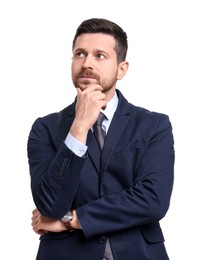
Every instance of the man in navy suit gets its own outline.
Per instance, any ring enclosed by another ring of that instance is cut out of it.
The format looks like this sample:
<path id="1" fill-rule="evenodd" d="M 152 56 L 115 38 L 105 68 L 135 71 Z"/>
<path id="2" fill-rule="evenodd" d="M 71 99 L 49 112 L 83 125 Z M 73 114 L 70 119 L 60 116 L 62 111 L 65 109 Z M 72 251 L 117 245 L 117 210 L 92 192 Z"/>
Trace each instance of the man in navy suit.
<path id="1" fill-rule="evenodd" d="M 74 102 L 58 113 L 54 113 L 38 119 L 34 122 L 28 138 L 28 155 L 30 170 L 32 194 L 36 207 L 33 211 L 32 220 L 33 230 L 40 235 L 40 243 L 36 258 L 38 260 L 100 260 L 104 259 L 115 260 L 169 260 L 164 243 L 164 239 L 159 222 L 164 217 L 168 210 L 173 186 L 174 164 L 174 144 L 171 124 L 167 115 L 155 112 L 130 104 L 116 87 L 117 81 L 123 79 L 128 69 L 128 63 L 126 57 L 128 45 L 126 33 L 116 24 L 107 20 L 94 18 L 83 21 L 77 29 L 73 42 L 72 78 L 77 94 Z M 101 111 L 105 117 L 101 126 L 106 133 L 104 144 L 101 150 L 94 135 L 94 125 Z"/>

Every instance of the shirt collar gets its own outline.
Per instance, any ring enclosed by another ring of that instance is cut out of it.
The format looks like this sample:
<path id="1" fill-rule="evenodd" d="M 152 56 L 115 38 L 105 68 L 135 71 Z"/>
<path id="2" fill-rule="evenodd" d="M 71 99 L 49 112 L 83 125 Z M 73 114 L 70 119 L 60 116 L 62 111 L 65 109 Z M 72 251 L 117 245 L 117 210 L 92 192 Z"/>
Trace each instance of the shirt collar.
<path id="1" fill-rule="evenodd" d="M 109 120 L 111 120 L 117 108 L 118 102 L 119 101 L 116 92 L 115 93 L 112 99 L 107 103 L 106 108 L 106 109 L 100 111 L 106 116 L 106 118 Z"/>

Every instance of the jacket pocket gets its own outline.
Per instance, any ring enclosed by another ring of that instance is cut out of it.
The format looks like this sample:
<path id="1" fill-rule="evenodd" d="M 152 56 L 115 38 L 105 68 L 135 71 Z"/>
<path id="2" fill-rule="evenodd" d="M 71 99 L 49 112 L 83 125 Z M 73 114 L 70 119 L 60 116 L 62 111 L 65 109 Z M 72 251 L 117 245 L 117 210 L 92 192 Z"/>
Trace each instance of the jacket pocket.
<path id="1" fill-rule="evenodd" d="M 160 226 L 159 223 L 154 223 L 156 224 L 146 225 L 146 226 L 142 228 L 142 233 L 145 239 L 148 243 L 153 243 L 164 242 L 165 240 Z"/>

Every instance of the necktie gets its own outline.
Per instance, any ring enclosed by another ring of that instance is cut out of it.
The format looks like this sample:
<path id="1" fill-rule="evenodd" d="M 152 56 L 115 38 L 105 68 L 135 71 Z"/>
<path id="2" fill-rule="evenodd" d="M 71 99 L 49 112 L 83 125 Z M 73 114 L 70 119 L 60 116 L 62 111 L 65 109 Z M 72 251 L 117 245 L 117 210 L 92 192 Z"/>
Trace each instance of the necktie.
<path id="1" fill-rule="evenodd" d="M 102 127 L 102 124 L 103 120 L 107 117 L 102 113 L 100 112 L 99 116 L 96 122 L 93 126 L 94 134 L 96 138 L 100 148 L 102 150 L 104 143 L 104 141 L 106 133 Z"/>
<path id="2" fill-rule="evenodd" d="M 106 120 L 106 116 L 102 113 L 100 112 L 99 116 L 96 122 L 93 126 L 94 134 L 96 138 L 101 150 L 103 149 L 104 141 L 106 134 L 106 133 L 102 127 L 102 123 L 105 118 Z M 113 260 L 114 260 L 112 252 L 109 241 L 109 239 L 107 239 L 105 250 L 104 258 L 102 259 Z"/>

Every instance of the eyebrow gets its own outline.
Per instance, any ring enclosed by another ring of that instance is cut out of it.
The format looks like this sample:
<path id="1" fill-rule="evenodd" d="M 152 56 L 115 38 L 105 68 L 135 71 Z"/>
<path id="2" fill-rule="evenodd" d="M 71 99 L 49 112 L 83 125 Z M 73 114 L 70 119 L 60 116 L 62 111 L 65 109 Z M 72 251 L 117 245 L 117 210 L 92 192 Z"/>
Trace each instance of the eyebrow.
<path id="1" fill-rule="evenodd" d="M 94 52 L 99 53 L 106 53 L 104 54 L 109 55 L 108 52 L 102 49 L 96 49 L 98 48 L 94 49 Z M 73 51 L 75 52 L 79 52 L 77 51 L 84 52 L 88 52 L 86 49 L 82 48 L 78 48 Z"/>

